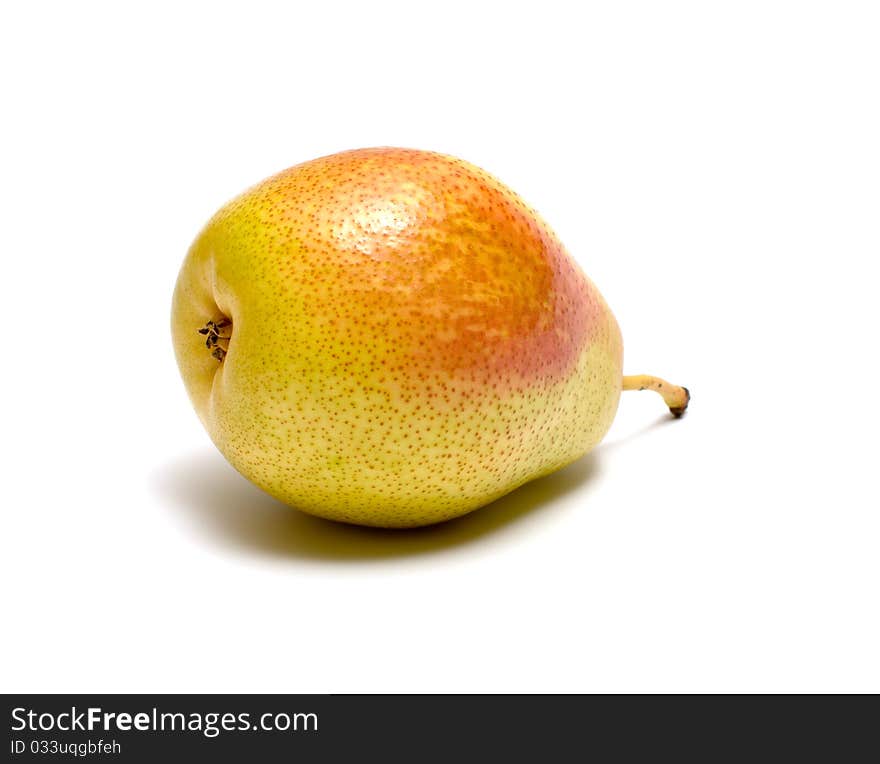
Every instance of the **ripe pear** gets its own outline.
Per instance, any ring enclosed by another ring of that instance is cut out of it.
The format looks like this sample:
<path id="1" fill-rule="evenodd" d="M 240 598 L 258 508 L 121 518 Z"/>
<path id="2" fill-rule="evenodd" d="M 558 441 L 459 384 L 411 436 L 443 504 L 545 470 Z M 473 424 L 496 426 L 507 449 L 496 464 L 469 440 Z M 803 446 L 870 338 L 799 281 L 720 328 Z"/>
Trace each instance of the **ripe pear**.
<path id="1" fill-rule="evenodd" d="M 650 376 L 623 377 L 621 331 L 606 302 L 541 218 L 501 182 L 469 163 L 438 153 L 389 147 L 342 152 L 292 167 L 251 188 L 217 212 L 192 244 L 181 270 L 173 297 L 172 330 L 176 357 L 191 401 L 214 443 L 238 471 L 274 497 L 315 516 L 370 526 L 411 527 L 440 522 L 473 511 L 522 485 L 573 462 L 598 444 L 613 420 L 622 389 L 653 389 L 661 393 L 675 415 L 682 414 L 690 397 L 686 390 Z"/>

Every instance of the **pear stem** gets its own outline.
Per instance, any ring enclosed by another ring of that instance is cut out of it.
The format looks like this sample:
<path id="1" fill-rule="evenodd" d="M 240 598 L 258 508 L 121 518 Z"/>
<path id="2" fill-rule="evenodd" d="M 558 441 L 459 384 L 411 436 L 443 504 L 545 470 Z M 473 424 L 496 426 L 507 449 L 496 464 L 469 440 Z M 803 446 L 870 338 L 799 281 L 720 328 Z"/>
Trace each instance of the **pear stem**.
<path id="1" fill-rule="evenodd" d="M 672 384 L 658 377 L 647 375 L 623 376 L 623 390 L 653 390 L 662 396 L 670 411 L 677 419 L 685 413 L 691 397 L 688 388 Z"/>

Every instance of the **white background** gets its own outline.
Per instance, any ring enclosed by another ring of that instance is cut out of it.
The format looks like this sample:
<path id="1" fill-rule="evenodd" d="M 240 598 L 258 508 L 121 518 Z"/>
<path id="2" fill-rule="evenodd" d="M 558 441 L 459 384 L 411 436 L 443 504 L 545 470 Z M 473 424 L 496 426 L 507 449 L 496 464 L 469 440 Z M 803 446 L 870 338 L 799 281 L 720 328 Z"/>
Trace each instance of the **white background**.
<path id="1" fill-rule="evenodd" d="M 2 273 L 2 609 L 0 680 L 4 691 L 880 691 L 878 431 L 878 259 L 880 248 L 880 26 L 876 3 L 443 3 L 161 4 L 7 3 L 0 17 Z M 317 521 L 270 500 L 237 475 L 213 448 L 190 408 L 173 359 L 168 325 L 172 286 L 187 246 L 214 209 L 252 183 L 292 164 L 339 150 L 370 145 L 408 145 L 457 154 L 498 175 L 546 217 L 613 307 L 625 336 L 627 373 L 656 373 L 689 386 L 695 396 L 687 418 L 673 422 L 652 393 L 626 393 L 609 437 L 591 456 L 462 520 L 415 532 L 380 532 Z"/>

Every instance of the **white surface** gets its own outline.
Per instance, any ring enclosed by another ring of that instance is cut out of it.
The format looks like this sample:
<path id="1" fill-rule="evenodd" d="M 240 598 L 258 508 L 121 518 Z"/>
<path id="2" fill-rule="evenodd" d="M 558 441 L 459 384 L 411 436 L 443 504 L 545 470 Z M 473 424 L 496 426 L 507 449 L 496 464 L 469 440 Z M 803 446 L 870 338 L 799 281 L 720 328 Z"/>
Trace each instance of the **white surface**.
<path id="1" fill-rule="evenodd" d="M 3 370 L 2 691 L 880 691 L 877 278 L 880 249 L 880 23 L 872 3 L 639 3 L 504 5 L 373 3 L 223 5 L 21 4 L 4 9 L 0 32 L 2 74 Z M 169 299 L 181 258 L 202 224 L 221 203 L 268 174 L 317 155 L 380 143 L 457 153 L 495 173 L 541 211 L 607 297 L 624 329 L 628 373 L 654 372 L 693 389 L 692 410 L 683 421 L 668 421 L 659 397 L 629 392 L 605 444 L 583 461 L 455 524 L 414 532 L 377 532 L 322 523 L 281 507 L 238 477 L 211 446 L 188 403 L 174 363 L 168 329 Z"/>

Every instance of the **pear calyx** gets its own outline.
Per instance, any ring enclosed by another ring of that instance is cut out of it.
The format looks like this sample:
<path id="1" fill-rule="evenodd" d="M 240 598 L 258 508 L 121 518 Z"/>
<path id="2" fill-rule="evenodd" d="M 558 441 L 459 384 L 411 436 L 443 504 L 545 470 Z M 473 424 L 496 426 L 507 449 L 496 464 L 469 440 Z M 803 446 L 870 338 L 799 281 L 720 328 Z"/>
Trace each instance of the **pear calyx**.
<path id="1" fill-rule="evenodd" d="M 231 332 L 232 322 L 227 318 L 223 318 L 218 321 L 208 320 L 204 327 L 199 329 L 198 333 L 206 337 L 205 343 L 206 347 L 210 350 L 213 357 L 222 363 L 227 353 L 229 340 L 231 339 Z"/>

